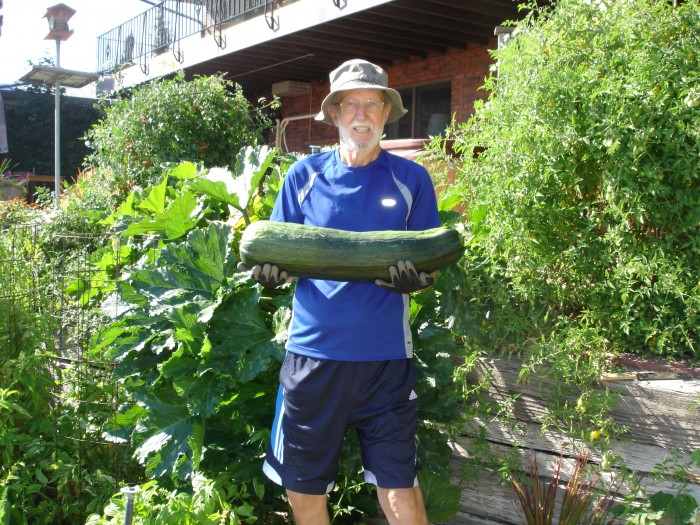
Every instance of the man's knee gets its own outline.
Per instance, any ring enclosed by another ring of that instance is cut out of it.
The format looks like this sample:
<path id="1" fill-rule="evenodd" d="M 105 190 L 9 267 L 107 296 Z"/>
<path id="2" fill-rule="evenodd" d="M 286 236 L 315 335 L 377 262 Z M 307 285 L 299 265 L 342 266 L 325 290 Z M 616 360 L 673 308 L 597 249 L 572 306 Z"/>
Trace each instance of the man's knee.
<path id="1" fill-rule="evenodd" d="M 386 489 L 378 488 L 378 493 L 380 504 L 388 520 L 391 525 L 428 525 L 428 522 L 421 491 L 419 485 L 412 488 L 400 489 Z"/>
<path id="2" fill-rule="evenodd" d="M 317 525 L 315 524 L 323 525 L 329 523 L 329 517 L 327 507 L 327 498 L 326 494 L 320 495 L 306 494 L 300 493 L 287 489 L 286 493 L 296 521 L 297 525 Z"/>

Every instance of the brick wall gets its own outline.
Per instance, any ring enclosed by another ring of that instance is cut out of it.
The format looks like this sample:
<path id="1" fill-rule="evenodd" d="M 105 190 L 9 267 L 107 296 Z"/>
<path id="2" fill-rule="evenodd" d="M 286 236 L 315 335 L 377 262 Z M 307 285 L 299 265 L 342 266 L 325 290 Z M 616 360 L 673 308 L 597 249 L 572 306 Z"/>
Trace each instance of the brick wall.
<path id="1" fill-rule="evenodd" d="M 458 122 L 463 122 L 472 114 L 475 99 L 485 99 L 487 94 L 480 89 L 493 61 L 488 50 L 496 47 L 495 39 L 487 45 L 472 44 L 466 49 L 453 49 L 445 54 L 435 54 L 426 59 L 416 59 L 387 68 L 390 86 L 399 89 L 406 86 L 443 80 L 452 80 L 452 111 Z M 285 150 L 308 153 L 311 145 L 332 145 L 338 142 L 337 128 L 309 119 L 291 122 L 287 125 L 281 146 Z M 286 117 L 316 113 L 329 89 L 328 82 L 314 82 L 308 95 L 282 98 L 282 115 Z"/>

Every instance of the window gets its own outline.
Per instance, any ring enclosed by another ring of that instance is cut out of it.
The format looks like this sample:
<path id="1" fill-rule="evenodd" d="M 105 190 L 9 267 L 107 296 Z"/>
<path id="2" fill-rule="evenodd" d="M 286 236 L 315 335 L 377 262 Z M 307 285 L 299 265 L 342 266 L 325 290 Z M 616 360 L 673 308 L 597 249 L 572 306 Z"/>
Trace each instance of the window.
<path id="1" fill-rule="evenodd" d="M 450 122 L 451 118 L 451 86 L 450 83 L 423 85 L 399 90 L 404 106 L 409 112 L 399 120 L 385 126 L 386 139 L 424 138 L 437 135 L 443 132 Z"/>

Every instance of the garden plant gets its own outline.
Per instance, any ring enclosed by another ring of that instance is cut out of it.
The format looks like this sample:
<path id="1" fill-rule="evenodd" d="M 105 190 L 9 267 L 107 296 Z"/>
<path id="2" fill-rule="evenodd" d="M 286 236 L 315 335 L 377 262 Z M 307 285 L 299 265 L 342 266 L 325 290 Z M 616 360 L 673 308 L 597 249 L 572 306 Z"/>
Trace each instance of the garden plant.
<path id="1" fill-rule="evenodd" d="M 462 201 L 471 235 L 466 256 L 442 300 L 443 310 L 471 352 L 515 352 L 527 359 L 523 379 L 541 362 L 553 365 L 554 374 L 580 386 L 595 383 L 612 356 L 625 353 L 698 362 L 700 298 L 700 166 L 697 154 L 700 117 L 697 84 L 700 59 L 697 55 L 700 8 L 697 2 L 672 3 L 649 1 L 631 4 L 566 0 L 549 7 L 532 7 L 509 43 L 495 54 L 494 72 L 485 82 L 489 100 L 476 103 L 475 114 L 468 122 L 454 125 L 450 138 L 460 158 L 445 157 L 443 140 L 434 140 L 432 152 L 455 170 L 457 180 L 449 186 L 457 201 Z"/>
<path id="2" fill-rule="evenodd" d="M 264 478 L 259 463 L 267 445 L 285 334 L 291 311 L 291 287 L 278 291 L 264 291 L 236 268 L 236 242 L 247 222 L 267 219 L 287 163 L 266 147 L 240 151 L 235 174 L 219 169 L 199 171 L 193 163 L 185 163 L 166 173 L 159 184 L 132 193 L 109 220 L 120 239 L 121 257 L 134 263 L 124 265 L 115 291 L 107 290 L 102 301 L 103 311 L 111 313 L 112 323 L 95 335 L 92 351 L 116 362 L 115 378 L 133 399 L 105 429 L 116 440 L 130 440 L 148 475 L 188 491 L 193 479 L 227 480 L 215 485 L 242 498 L 235 505 L 216 509 L 228 515 L 226 523 L 251 522 L 273 523 L 288 513 L 279 489 Z M 456 403 L 444 394 L 451 381 L 451 367 L 445 359 L 456 350 L 450 332 L 432 317 L 434 305 L 416 302 L 412 311 L 414 325 L 423 353 L 417 350 L 423 375 L 424 420 L 437 421 L 457 418 Z M 433 424 L 425 424 L 419 433 L 424 469 L 422 476 L 429 512 L 437 518 L 454 514 L 460 492 L 447 478 L 448 440 Z M 375 500 L 362 481 L 357 445 L 351 437 L 347 443 L 349 460 L 343 463 L 340 482 L 331 497 L 335 523 L 350 523 L 362 514 L 376 514 Z"/>
<path id="3" fill-rule="evenodd" d="M 126 196 L 133 185 L 146 186 L 159 180 L 164 167 L 186 161 L 197 162 L 206 167 L 227 167 L 233 170 L 237 153 L 243 146 L 261 143 L 265 138 L 265 130 L 272 125 L 264 110 L 269 106 L 275 107 L 275 101 L 258 106 L 251 105 L 242 93 L 240 86 L 224 79 L 222 74 L 196 78 L 186 82 L 181 71 L 173 79 L 162 79 L 101 100 L 100 105 L 106 116 L 86 133 L 86 143 L 91 152 L 86 159 L 86 168 L 95 170 L 113 189 L 111 196 L 113 202 L 118 202 Z"/>
<path id="4" fill-rule="evenodd" d="M 700 300 L 700 158 L 697 153 L 700 126 L 699 45 L 700 8 L 697 2 L 592 2 L 565 0 L 550 7 L 531 7 L 524 21 L 517 25 L 510 43 L 495 53 L 494 73 L 485 82 L 489 100 L 476 103 L 475 115 L 467 122 L 453 127 L 454 149 L 463 154 L 455 164 L 458 179 L 453 190 L 466 207 L 472 232 L 472 259 L 464 260 L 465 278 L 454 295 L 476 299 L 450 304 L 458 333 L 481 335 L 486 347 L 503 350 L 515 341 L 519 352 L 542 353 L 544 344 L 566 343 L 567 351 L 581 357 L 619 352 L 698 360 Z M 556 348 L 550 346 L 546 352 L 548 360 L 556 360 Z M 490 312 L 488 332 L 481 329 L 486 312 Z"/>
<path id="5" fill-rule="evenodd" d="M 679 3 L 563 0 L 545 7 L 528 5 L 508 44 L 494 53 L 494 69 L 483 85 L 488 95 L 467 122 L 453 124 L 448 139 L 456 155 L 447 155 L 444 138 L 434 139 L 430 154 L 451 169 L 454 179 L 444 185 L 439 204 L 443 222 L 462 231 L 467 251 L 457 265 L 440 272 L 434 287 L 411 298 L 411 320 L 421 387 L 420 476 L 431 521 L 446 521 L 458 511 L 460 488 L 450 482 L 448 436 L 464 432 L 475 436 L 467 467 L 498 472 L 507 484 L 524 468 L 519 457 L 489 449 L 482 420 L 510 422 L 509 398 L 496 402 L 484 394 L 490 385 L 466 379 L 483 355 L 514 355 L 523 362 L 519 380 L 540 383 L 548 407 L 541 424 L 572 435 L 603 460 L 589 468 L 625 470 L 608 446 L 626 430 L 609 415 L 619 396 L 614 388 L 601 388 L 599 378 L 623 353 L 698 363 L 700 338 L 700 140 L 700 5 L 697 0 Z M 90 311 L 89 359 L 112 364 L 113 375 L 93 393 L 117 387 L 116 408 L 85 417 L 77 412 L 48 413 L 54 378 L 44 371 L 53 348 L 52 329 L 35 321 L 50 303 L 21 303 L 3 323 L 20 329 L 0 333 L 0 454 L 0 523 L 56 523 L 77 523 L 78 515 L 94 525 L 123 523 L 126 510 L 123 485 L 138 486 L 133 515 L 143 523 L 289 523 L 288 511 L 282 491 L 263 477 L 259 467 L 269 433 L 294 284 L 272 291 L 261 288 L 236 270 L 238 240 L 247 223 L 267 219 L 286 168 L 296 158 L 260 145 L 268 121 L 250 118 L 250 107 L 240 92 L 220 77 L 185 82 L 182 77 L 141 87 L 105 108 L 105 118 L 88 133 L 90 171 L 66 192 L 60 214 L 13 203 L 0 206 L 0 223 L 39 222 L 39 251 L 25 256 L 27 286 L 46 269 L 57 270 L 59 256 L 70 267 L 87 255 L 92 272 L 64 283 L 69 301 Z M 694 520 L 697 505 L 684 484 L 700 462 L 696 452 L 687 466 L 671 469 L 679 481 L 675 494 L 634 495 L 609 513 L 630 524 L 665 519 L 681 524 Z M 334 525 L 355 523 L 377 511 L 373 492 L 361 482 L 358 446 L 349 435 L 336 489 L 329 495 Z M 105 463 L 74 463 L 46 433 L 61 426 L 84 425 L 109 442 L 134 452 L 119 480 Z M 582 512 L 593 483 L 577 477 L 569 487 L 580 524 L 595 518 Z M 89 236 L 88 246 L 55 241 L 65 229 Z M 76 498 L 76 478 L 90 487 Z M 0 263 L 11 247 L 0 242 Z M 33 234 L 26 233 L 19 245 L 30 246 Z M 537 498 L 520 485 L 525 502 Z M 9 272 L 2 271 L 0 286 L 7 287 Z M 38 455 L 47 460 L 28 470 Z"/>
<path id="6" fill-rule="evenodd" d="M 448 271 L 442 281 L 441 312 L 465 346 L 465 373 L 471 369 L 471 355 L 514 355 L 523 360 L 520 381 L 539 383 L 548 407 L 541 426 L 556 428 L 588 444 L 612 466 L 620 460 L 605 452 L 611 440 L 625 431 L 608 416 L 618 399 L 616 388 L 601 388 L 599 378 L 626 354 L 697 364 L 700 357 L 700 162 L 697 154 L 700 141 L 699 43 L 700 9 L 698 2 L 593 2 L 565 0 L 547 6 L 526 5 L 524 20 L 514 25 L 511 40 L 494 54 L 494 66 L 484 86 L 488 99 L 476 102 L 474 115 L 467 122 L 454 124 L 448 137 L 455 159 L 442 138 L 434 139 L 431 154 L 451 168 L 454 179 L 445 185 L 465 210 L 466 224 L 471 233 L 459 271 Z M 467 414 L 501 417 L 509 425 L 507 402 L 492 407 L 472 384 L 464 386 Z M 473 460 L 479 469 L 489 459 L 478 429 Z M 496 457 L 495 465 L 510 465 L 508 457 Z"/>

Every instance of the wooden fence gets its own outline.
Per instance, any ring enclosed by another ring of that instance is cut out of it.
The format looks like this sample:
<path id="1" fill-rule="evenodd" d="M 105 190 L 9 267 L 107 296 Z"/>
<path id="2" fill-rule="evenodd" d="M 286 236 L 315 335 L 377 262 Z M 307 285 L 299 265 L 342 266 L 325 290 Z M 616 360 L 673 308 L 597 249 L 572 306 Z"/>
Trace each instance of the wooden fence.
<path id="1" fill-rule="evenodd" d="M 612 374 L 601 381 L 601 387 L 620 392 L 619 402 L 611 414 L 616 424 L 629 428 L 622 438 L 610 444 L 612 452 L 620 456 L 627 468 L 633 471 L 649 494 L 660 491 L 676 494 L 676 490 L 669 481 L 656 481 L 652 473 L 665 459 L 672 458 L 680 464 L 690 462 L 690 455 L 700 447 L 700 378 L 674 372 L 632 372 L 624 374 Z M 559 493 L 563 491 L 583 444 L 556 430 L 542 431 L 542 422 L 548 410 L 540 392 L 547 385 L 519 384 L 517 379 L 521 364 L 515 360 L 501 359 L 481 359 L 471 378 L 475 383 L 487 376 L 492 384 L 486 396 L 495 402 L 515 397 L 512 406 L 513 424 L 507 426 L 489 421 L 476 421 L 485 431 L 491 449 L 504 452 L 514 445 L 523 465 L 523 471 L 527 472 L 534 450 L 540 477 L 546 481 L 551 479 L 559 459 L 563 455 Z M 462 483 L 460 512 L 444 525 L 518 525 L 526 523 L 514 489 L 508 484 L 501 484 L 496 473 L 483 471 L 473 480 Z M 474 436 L 466 432 L 453 442 L 452 468 L 454 481 L 458 482 Z M 700 503 L 700 471 L 692 468 L 686 477 L 690 494 Z M 594 465 L 603 459 L 594 453 L 590 460 Z M 386 523 L 381 520 L 367 522 L 373 524 Z M 623 487 L 621 495 L 630 488 Z"/>

